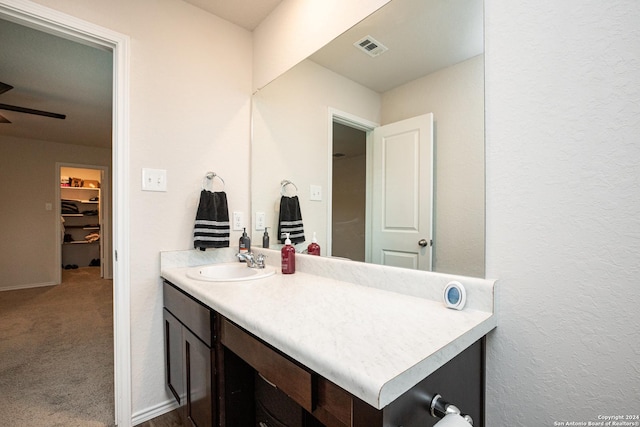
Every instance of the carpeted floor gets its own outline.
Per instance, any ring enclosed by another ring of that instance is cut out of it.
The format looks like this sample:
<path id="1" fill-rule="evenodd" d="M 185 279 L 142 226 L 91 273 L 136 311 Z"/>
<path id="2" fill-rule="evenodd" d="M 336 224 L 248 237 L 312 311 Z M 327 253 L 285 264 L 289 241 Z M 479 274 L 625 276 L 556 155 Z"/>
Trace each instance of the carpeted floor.
<path id="1" fill-rule="evenodd" d="M 0 427 L 34 427 L 113 426 L 114 422 L 112 281 L 100 279 L 98 267 L 87 267 L 74 270 L 63 270 L 63 284 L 55 286 L 0 292 Z"/>

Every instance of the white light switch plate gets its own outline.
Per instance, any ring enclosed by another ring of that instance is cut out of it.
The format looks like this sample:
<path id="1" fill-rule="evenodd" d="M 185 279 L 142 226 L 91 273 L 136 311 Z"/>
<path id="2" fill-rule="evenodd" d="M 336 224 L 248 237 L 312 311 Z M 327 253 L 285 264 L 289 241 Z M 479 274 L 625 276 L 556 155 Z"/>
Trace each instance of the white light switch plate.
<path id="1" fill-rule="evenodd" d="M 310 200 L 313 201 L 321 201 L 322 199 L 322 187 L 319 185 L 310 185 Z"/>
<path id="2" fill-rule="evenodd" d="M 167 170 L 144 168 L 142 170 L 142 190 L 146 191 L 167 192 Z"/>

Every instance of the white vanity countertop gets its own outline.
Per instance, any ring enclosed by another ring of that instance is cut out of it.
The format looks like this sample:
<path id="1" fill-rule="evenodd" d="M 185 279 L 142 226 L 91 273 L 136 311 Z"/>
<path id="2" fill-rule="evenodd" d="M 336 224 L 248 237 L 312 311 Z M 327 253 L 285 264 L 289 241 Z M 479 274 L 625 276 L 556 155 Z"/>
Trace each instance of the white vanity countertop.
<path id="1" fill-rule="evenodd" d="M 300 272 L 290 275 L 282 275 L 279 270 L 275 275 L 260 280 L 231 282 L 206 282 L 188 278 L 186 274 L 189 267 L 162 267 L 162 277 L 245 329 L 319 374 L 378 409 L 383 408 L 470 345 L 496 327 L 496 318 L 492 309 L 484 311 L 467 307 L 460 311 L 445 308 L 442 302 Z"/>

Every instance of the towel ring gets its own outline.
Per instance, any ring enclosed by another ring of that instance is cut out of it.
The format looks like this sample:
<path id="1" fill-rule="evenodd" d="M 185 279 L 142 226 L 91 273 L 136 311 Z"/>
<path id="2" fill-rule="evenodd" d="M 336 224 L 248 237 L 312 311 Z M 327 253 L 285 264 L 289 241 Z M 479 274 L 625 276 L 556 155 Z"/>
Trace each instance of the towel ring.
<path id="1" fill-rule="evenodd" d="M 207 189 L 207 180 L 212 186 L 214 178 L 218 178 L 222 183 L 223 187 L 223 191 L 225 186 L 225 182 L 222 177 L 217 174 L 214 172 L 208 172 L 205 176 L 202 181 L 202 190 L 203 190 Z"/>
<path id="2" fill-rule="evenodd" d="M 290 185 L 294 187 L 295 189 L 295 194 L 293 195 L 297 195 L 298 189 L 296 185 L 292 182 L 288 180 L 282 180 L 281 183 L 281 195 L 284 196 L 291 197 L 286 195 L 286 187 Z"/>

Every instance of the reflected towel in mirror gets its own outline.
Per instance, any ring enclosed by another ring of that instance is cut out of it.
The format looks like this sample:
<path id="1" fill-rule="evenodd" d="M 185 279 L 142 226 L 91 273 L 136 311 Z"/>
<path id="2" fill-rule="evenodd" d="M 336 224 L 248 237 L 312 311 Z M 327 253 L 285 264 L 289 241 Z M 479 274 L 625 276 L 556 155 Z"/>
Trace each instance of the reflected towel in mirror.
<path id="1" fill-rule="evenodd" d="M 285 233 L 290 233 L 290 239 L 293 244 L 305 241 L 302 218 L 298 196 L 289 197 L 287 196 L 281 196 L 278 229 L 278 237 L 282 244 L 284 243 L 286 238 Z"/>

